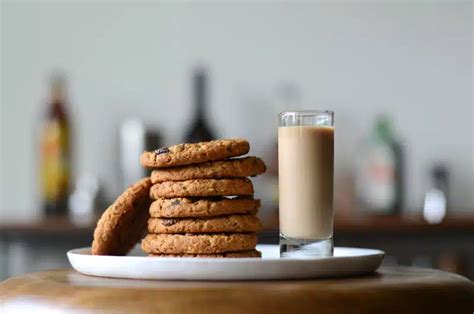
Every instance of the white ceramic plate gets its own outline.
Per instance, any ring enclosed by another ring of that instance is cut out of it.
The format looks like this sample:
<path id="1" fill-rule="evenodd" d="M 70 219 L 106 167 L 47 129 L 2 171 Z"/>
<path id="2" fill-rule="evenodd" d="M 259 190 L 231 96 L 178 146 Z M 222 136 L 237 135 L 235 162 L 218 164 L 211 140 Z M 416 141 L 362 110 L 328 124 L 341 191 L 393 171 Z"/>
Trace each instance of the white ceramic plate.
<path id="1" fill-rule="evenodd" d="M 370 249 L 335 247 L 334 256 L 321 258 L 309 259 L 279 258 L 279 245 L 258 245 L 257 249 L 262 252 L 262 258 L 236 258 L 230 259 L 208 258 L 173 258 L 151 257 L 144 256 L 138 246 L 127 256 L 92 256 L 90 248 L 82 248 L 69 251 L 67 255 L 72 266 L 75 270 L 83 274 L 103 277 L 164 280 L 250 280 L 273 279 L 294 279 L 328 277 L 340 277 L 366 274 L 376 271 L 383 259 L 384 251 Z"/>

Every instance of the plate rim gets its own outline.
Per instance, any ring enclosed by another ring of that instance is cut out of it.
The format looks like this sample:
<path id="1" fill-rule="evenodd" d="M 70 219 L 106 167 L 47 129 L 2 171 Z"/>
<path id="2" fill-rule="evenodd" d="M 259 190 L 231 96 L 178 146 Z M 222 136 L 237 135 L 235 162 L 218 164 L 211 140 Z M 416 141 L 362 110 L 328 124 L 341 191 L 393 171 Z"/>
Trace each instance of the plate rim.
<path id="1" fill-rule="evenodd" d="M 263 263 L 267 263 L 282 262 L 287 263 L 296 262 L 300 263 L 330 260 L 337 260 L 351 258 L 364 258 L 376 256 L 384 258 L 385 254 L 385 251 L 378 249 L 354 247 L 336 247 L 333 249 L 363 250 L 368 252 L 367 254 L 357 255 L 333 256 L 306 258 L 298 258 L 288 257 L 282 258 L 278 257 L 260 258 L 262 257 L 231 258 L 197 258 L 167 257 L 153 256 L 155 257 L 145 256 L 132 256 L 100 255 L 84 254 L 78 253 L 78 251 L 91 249 L 91 247 L 86 247 L 76 248 L 68 250 L 66 254 L 70 262 L 71 257 L 85 257 L 97 259 L 107 259 L 111 258 L 115 259 L 120 258 L 124 260 L 141 260 L 144 258 L 158 260 L 161 262 L 178 261 L 185 263 L 207 262 L 211 261 L 217 263 L 252 263 L 256 261 Z M 279 246 L 274 244 L 259 244 L 266 246 Z"/>

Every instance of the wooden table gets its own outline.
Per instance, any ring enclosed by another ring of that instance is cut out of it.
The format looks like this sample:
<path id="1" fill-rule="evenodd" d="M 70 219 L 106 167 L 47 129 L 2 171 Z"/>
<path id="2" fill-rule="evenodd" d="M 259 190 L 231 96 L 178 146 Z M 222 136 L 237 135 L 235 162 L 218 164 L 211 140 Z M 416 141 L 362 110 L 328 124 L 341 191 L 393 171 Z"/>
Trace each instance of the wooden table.
<path id="1" fill-rule="evenodd" d="M 12 278 L 0 283 L 0 313 L 38 313 L 49 312 L 54 309 L 61 313 L 83 312 L 92 313 L 116 312 L 137 313 L 304 313 L 310 312 L 330 313 L 474 313 L 474 284 L 463 277 L 453 274 L 430 269 L 403 267 L 382 267 L 377 273 L 369 276 L 335 279 L 276 281 L 234 282 L 205 282 L 127 280 L 84 276 L 70 269 L 34 273 Z"/>

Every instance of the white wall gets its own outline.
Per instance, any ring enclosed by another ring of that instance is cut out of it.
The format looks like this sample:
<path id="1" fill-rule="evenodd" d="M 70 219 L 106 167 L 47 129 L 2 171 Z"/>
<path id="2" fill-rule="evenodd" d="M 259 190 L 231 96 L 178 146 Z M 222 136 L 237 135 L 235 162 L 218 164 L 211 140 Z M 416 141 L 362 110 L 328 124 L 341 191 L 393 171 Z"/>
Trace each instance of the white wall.
<path id="1" fill-rule="evenodd" d="M 242 136 L 251 139 L 256 154 L 266 154 L 275 133 L 274 99 L 277 88 L 287 82 L 298 86 L 303 96 L 304 106 L 333 109 L 337 114 L 336 161 L 339 174 L 350 170 L 354 150 L 362 135 L 366 133 L 377 113 L 385 109 L 394 117 L 397 128 L 407 147 L 408 205 L 414 208 L 421 205 L 428 167 L 434 161 L 444 161 L 452 167 L 452 197 L 454 208 L 474 209 L 474 163 L 472 81 L 472 2 L 421 2 L 417 3 L 357 2 L 278 4 L 248 2 L 227 4 L 210 3 L 192 4 L 181 3 L 149 4 L 74 1 L 33 3 L 22 2 L 3 2 L 2 20 L 1 177 L 1 210 L 4 216 L 27 216 L 37 211 L 37 195 L 35 186 L 36 130 L 46 93 L 45 79 L 52 68 L 61 67 L 70 75 L 72 108 L 77 129 L 78 172 L 89 171 L 97 173 L 109 187 L 109 196 L 118 193 L 116 159 L 117 126 L 127 116 L 137 116 L 149 124 L 160 127 L 165 134 L 167 144 L 179 141 L 190 115 L 190 66 L 202 61 L 211 69 L 213 93 L 211 119 L 222 136 Z"/>

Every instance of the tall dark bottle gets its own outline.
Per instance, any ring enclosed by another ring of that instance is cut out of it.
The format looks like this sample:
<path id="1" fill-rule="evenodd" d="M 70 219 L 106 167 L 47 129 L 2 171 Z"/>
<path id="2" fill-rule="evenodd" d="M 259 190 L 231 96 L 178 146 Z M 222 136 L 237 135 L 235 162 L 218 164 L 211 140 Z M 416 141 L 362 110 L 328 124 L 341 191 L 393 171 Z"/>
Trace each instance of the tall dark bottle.
<path id="1" fill-rule="evenodd" d="M 207 93 L 207 75 L 204 69 L 196 69 L 193 74 L 193 94 L 194 108 L 195 112 L 189 127 L 185 134 L 184 142 L 193 143 L 212 140 L 216 138 L 215 134 L 209 125 L 206 119 Z"/>
<path id="2" fill-rule="evenodd" d="M 67 201 L 69 192 L 71 163 L 70 154 L 70 126 L 66 108 L 66 85 L 65 78 L 61 75 L 54 75 L 50 83 L 50 92 L 48 105 L 46 115 L 42 128 L 40 147 L 40 178 L 41 194 L 43 202 L 44 212 L 47 216 L 62 215 L 67 214 Z"/>

